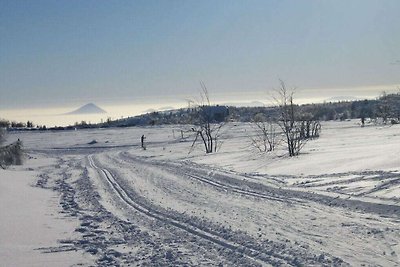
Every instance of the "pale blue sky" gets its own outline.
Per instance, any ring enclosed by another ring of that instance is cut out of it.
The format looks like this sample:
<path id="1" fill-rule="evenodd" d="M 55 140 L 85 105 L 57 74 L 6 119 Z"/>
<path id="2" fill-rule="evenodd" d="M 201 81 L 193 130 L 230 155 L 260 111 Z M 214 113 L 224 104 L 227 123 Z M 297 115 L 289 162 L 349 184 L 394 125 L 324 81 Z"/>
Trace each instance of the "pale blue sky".
<path id="1" fill-rule="evenodd" d="M 327 88 L 340 88 L 400 83 L 400 1 L 375 0 L 341 1 L 281 1 L 236 1 L 232 0 L 208 1 L 75 1 L 71 0 L 33 1 L 0 0 L 0 108 L 16 107 L 76 105 L 88 102 L 111 103 L 154 100 L 159 102 L 175 98 L 183 99 L 198 92 L 200 79 L 207 84 L 212 95 L 242 98 L 243 92 L 266 92 L 278 84 L 278 78 L 284 79 L 288 84 L 302 88 L 325 88 L 312 93 L 332 95 L 335 91 Z"/>

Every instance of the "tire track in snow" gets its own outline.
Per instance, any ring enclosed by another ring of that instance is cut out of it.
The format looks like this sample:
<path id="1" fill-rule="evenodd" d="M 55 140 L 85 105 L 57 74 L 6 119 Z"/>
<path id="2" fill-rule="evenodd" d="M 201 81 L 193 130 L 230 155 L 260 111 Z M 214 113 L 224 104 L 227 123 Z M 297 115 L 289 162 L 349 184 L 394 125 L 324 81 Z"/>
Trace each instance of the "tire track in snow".
<path id="1" fill-rule="evenodd" d="M 195 227 L 186 223 L 177 220 L 159 211 L 153 210 L 135 202 L 117 181 L 113 174 L 108 169 L 97 166 L 93 159 L 93 154 L 88 156 L 89 165 L 103 175 L 107 181 L 114 190 L 120 199 L 124 201 L 128 205 L 138 211 L 150 217 L 166 223 L 194 235 L 207 240 L 213 243 L 236 252 L 239 251 L 249 259 L 264 266 L 278 263 L 283 264 L 281 263 L 286 260 L 283 258 L 279 258 L 275 255 L 273 256 L 244 245 L 238 244 L 227 240 L 222 237 Z M 256 256 L 263 256 L 259 258 Z"/>
<path id="2" fill-rule="evenodd" d="M 277 201 L 285 203 L 304 203 L 304 201 L 296 199 L 293 199 L 285 197 L 281 197 L 277 195 L 272 196 L 271 194 L 267 194 L 249 189 L 244 189 L 237 186 L 231 185 L 227 183 L 224 183 L 209 179 L 203 175 L 190 173 L 190 172 L 183 174 L 177 171 L 176 167 L 173 167 L 166 163 L 152 162 L 151 163 L 141 160 L 132 158 L 124 155 L 121 157 L 122 153 L 120 153 L 120 158 L 126 162 L 128 158 L 134 162 L 139 162 L 142 164 L 147 164 L 159 167 L 163 167 L 164 171 L 166 169 L 170 172 L 178 175 L 179 176 L 184 176 L 200 182 L 225 191 L 237 193 L 237 194 L 249 197 L 254 197 L 268 200 Z"/>
<path id="3" fill-rule="evenodd" d="M 244 233 L 226 232 L 226 229 L 221 229 L 216 225 L 203 225 L 180 213 L 169 213 L 152 206 L 152 204 L 147 205 L 146 200 L 123 188 L 131 188 L 124 181 L 122 177 L 120 182 L 116 181 L 134 203 L 145 208 L 145 210 L 157 215 L 161 215 L 161 220 L 165 222 L 165 217 L 176 222 L 181 225 L 172 225 L 181 229 L 182 223 L 186 232 L 196 235 L 230 250 L 237 255 L 238 251 L 242 257 L 245 256 L 250 260 L 256 259 L 263 264 L 267 263 L 276 266 L 296 266 L 307 265 L 330 266 L 344 266 L 348 265 L 342 259 L 326 253 L 321 253 L 309 251 L 304 247 L 297 244 L 294 247 L 286 242 L 276 242 L 269 240 L 259 240 L 251 238 Z M 112 168 L 106 170 L 115 179 L 120 179 L 117 171 Z M 201 235 L 191 231 L 193 229 L 200 230 Z M 212 238 L 217 238 L 216 242 L 207 238 L 210 234 Z M 111 162 L 116 161 L 116 159 L 107 155 Z M 145 214 L 153 218 L 160 219 L 151 215 Z M 206 232 L 207 236 L 202 235 Z"/>
<path id="4" fill-rule="evenodd" d="M 167 162 L 163 162 L 152 160 L 150 161 L 129 155 L 125 152 L 120 152 L 119 155 L 121 159 L 132 163 L 136 162 L 162 168 L 167 169 L 171 172 L 183 177 L 188 177 L 202 182 L 214 187 L 220 187 L 221 189 L 235 191 L 240 194 L 272 200 L 302 204 L 305 201 L 310 201 L 332 207 L 346 208 L 355 211 L 360 212 L 373 213 L 385 217 L 391 217 L 395 219 L 400 219 L 400 206 L 396 205 L 368 202 L 355 199 L 347 199 L 329 196 L 316 193 L 305 192 L 287 188 L 279 188 L 248 181 L 241 180 L 222 173 L 213 174 L 215 179 L 210 179 L 204 172 L 192 167 L 181 164 L 175 165 Z M 249 190 L 238 187 L 238 185 L 246 185 L 252 189 Z"/>
<path id="5" fill-rule="evenodd" d="M 288 199 L 285 200 L 281 198 L 266 195 L 266 194 L 261 193 L 249 190 L 247 190 L 232 186 L 224 184 L 214 181 L 212 181 L 208 179 L 198 175 L 188 174 L 185 175 L 187 176 L 198 181 L 202 182 L 221 189 L 240 194 L 245 196 L 249 196 L 259 198 L 276 201 L 288 203 L 286 202 L 301 202 L 299 201 L 295 201 Z"/>

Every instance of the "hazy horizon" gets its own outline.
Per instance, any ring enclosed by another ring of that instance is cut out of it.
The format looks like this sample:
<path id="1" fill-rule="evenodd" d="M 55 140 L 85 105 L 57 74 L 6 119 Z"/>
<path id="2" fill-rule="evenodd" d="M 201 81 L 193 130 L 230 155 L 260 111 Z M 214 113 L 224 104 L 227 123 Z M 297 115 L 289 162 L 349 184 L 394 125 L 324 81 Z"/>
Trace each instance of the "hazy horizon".
<path id="1" fill-rule="evenodd" d="M 41 107 L 7 108 L 0 109 L 0 119 L 21 122 L 32 121 L 36 125 L 45 125 L 49 127 L 73 125 L 77 122 L 85 121 L 92 123 L 97 123 L 105 121 L 109 118 L 113 120 L 123 118 L 144 114 L 153 110 L 158 111 L 188 107 L 188 101 L 198 101 L 199 96 L 194 96 L 186 98 L 170 99 L 162 102 L 147 100 L 128 101 L 116 103 L 91 101 L 85 102 L 81 101 L 77 104 L 71 104 L 63 106 L 50 105 Z M 317 89 L 297 89 L 295 92 L 295 104 L 319 103 L 330 101 L 366 99 L 375 99 L 384 91 L 388 93 L 392 93 L 399 92 L 399 88 L 395 85 L 383 85 L 364 88 L 365 87 L 356 87 L 351 90 L 343 88 L 336 88 L 334 92 L 346 94 L 324 95 L 315 93 L 311 96 Z M 232 98 L 211 93 L 211 103 L 225 105 L 225 104 L 241 106 L 252 105 L 255 103 L 261 103 L 267 106 L 274 105 L 273 95 L 266 93 L 247 92 L 240 97 L 238 93 Z M 65 114 L 79 108 L 88 103 L 93 103 L 108 112 L 103 114 Z"/>
<path id="2" fill-rule="evenodd" d="M 92 101 L 100 106 L 135 105 L 171 106 L 167 103 L 185 103 L 185 99 L 196 98 L 200 89 L 199 80 L 207 85 L 212 101 L 219 103 L 241 101 L 255 101 L 268 102 L 268 97 L 279 84 L 279 79 L 284 80 L 289 88 L 297 86 L 299 102 L 313 102 L 336 97 L 374 98 L 384 91 L 395 92 L 400 84 L 400 17 L 397 13 L 400 8 L 400 1 L 391 0 L 309 1 L 272 0 L 268 1 L 151 1 L 58 1 L 42 0 L 38 1 L 0 0 L 0 108 L 0 117 L 13 117 L 25 110 L 62 108 L 67 107 L 76 108 Z M 126 113 L 140 111 L 127 109 Z"/>

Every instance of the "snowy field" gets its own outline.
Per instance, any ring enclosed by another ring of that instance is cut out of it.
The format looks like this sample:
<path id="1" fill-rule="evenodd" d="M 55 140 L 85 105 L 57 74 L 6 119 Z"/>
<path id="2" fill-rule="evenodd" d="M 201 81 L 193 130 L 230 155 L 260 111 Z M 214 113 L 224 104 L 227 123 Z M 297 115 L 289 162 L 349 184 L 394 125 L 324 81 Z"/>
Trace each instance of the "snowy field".
<path id="1" fill-rule="evenodd" d="M 50 132 L 22 132 L 9 134 L 8 141 L 22 140 L 27 151 L 26 164 L 0 171 L 0 261 L 3 266 L 239 266 L 400 266 L 400 125 L 388 126 L 369 125 L 362 128 L 354 121 L 324 123 L 320 138 L 308 142 L 298 157 L 289 158 L 281 146 L 271 153 L 261 153 L 251 145 L 250 136 L 255 135 L 254 130 L 249 124 L 231 123 L 222 127 L 221 148 L 217 153 L 205 155 L 200 143 L 189 153 L 193 138 L 189 131 L 181 133 L 181 129 L 190 130 L 189 126 L 166 126 Z M 140 136 L 146 135 L 146 151 L 140 148 Z"/>

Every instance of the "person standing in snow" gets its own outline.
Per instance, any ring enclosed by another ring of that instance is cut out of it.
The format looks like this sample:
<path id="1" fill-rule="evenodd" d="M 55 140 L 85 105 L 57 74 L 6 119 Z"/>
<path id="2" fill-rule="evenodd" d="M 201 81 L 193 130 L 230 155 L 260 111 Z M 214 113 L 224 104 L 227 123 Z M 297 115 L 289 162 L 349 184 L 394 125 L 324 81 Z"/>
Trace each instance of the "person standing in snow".
<path id="1" fill-rule="evenodd" d="M 144 143 L 145 137 L 146 139 L 145 135 L 142 135 L 141 138 L 141 147 L 145 150 L 146 149 Z"/>

